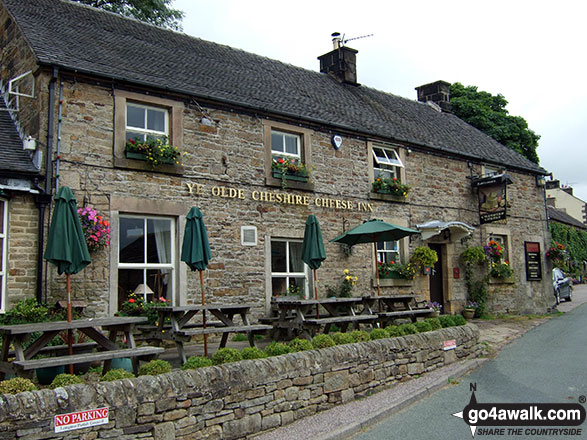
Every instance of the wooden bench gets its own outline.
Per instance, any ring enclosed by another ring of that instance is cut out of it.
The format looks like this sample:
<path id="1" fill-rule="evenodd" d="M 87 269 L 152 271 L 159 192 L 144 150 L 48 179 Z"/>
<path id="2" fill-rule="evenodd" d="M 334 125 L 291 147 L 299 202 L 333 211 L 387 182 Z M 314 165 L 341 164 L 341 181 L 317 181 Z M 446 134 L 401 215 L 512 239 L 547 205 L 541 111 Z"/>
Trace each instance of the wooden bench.
<path id="1" fill-rule="evenodd" d="M 378 313 L 380 320 L 384 326 L 394 319 L 398 319 L 405 318 L 409 319 L 413 322 L 416 322 L 418 316 L 426 316 L 431 315 L 435 311 L 427 308 L 425 309 L 419 309 L 405 310 L 389 312 L 382 312 Z"/>
<path id="2" fill-rule="evenodd" d="M 38 352 L 38 354 L 46 355 L 54 354 L 59 355 L 63 353 L 67 353 L 69 349 L 68 345 L 58 345 L 54 346 L 48 346 L 41 348 Z M 90 352 L 99 345 L 94 341 L 90 342 L 76 343 L 72 345 L 72 349 L 74 353 L 83 353 Z M 12 349 L 8 354 L 8 357 L 12 358 L 15 357 L 15 353 Z"/>
<path id="3" fill-rule="evenodd" d="M 318 327 L 325 324 L 324 332 L 328 333 L 332 325 L 336 325 L 340 324 L 341 331 L 346 331 L 349 325 L 353 324 L 357 330 L 360 323 L 372 323 L 378 319 L 378 315 L 370 314 L 361 314 L 363 315 L 341 316 L 334 316 L 322 318 L 306 318 L 303 324 Z"/>
<path id="4" fill-rule="evenodd" d="M 269 330 L 273 330 L 273 326 L 269 325 L 261 324 L 255 324 L 257 325 L 252 325 L 221 327 L 211 327 L 203 328 L 183 329 L 176 332 L 178 334 L 188 336 L 192 336 L 208 334 L 233 333 L 240 333 L 257 332 Z"/>
<path id="5" fill-rule="evenodd" d="M 110 361 L 116 358 L 125 358 L 127 357 L 139 359 L 143 359 L 150 358 L 164 351 L 164 349 L 159 347 L 136 347 L 117 350 L 110 350 L 92 353 L 70 355 L 57 357 L 53 357 L 38 359 L 33 359 L 18 361 L 13 361 L 12 364 L 25 371 L 40 368 L 52 367 L 64 365 L 101 361 Z M 105 364 L 103 373 L 106 373 L 110 366 Z"/>

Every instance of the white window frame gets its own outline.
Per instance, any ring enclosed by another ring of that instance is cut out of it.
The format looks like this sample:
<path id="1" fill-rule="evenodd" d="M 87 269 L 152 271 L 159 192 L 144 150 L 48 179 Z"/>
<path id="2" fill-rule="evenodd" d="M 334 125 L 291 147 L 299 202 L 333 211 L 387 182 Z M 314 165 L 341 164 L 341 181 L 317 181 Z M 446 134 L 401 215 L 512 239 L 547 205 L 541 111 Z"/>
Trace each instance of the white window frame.
<path id="1" fill-rule="evenodd" d="M 289 282 L 290 278 L 304 278 L 304 298 L 308 299 L 310 290 L 309 279 L 309 267 L 303 262 L 304 272 L 289 272 L 290 264 L 290 257 L 289 246 L 291 242 L 302 243 L 302 239 L 276 238 L 271 238 L 269 250 L 269 265 L 271 273 L 270 278 L 270 285 L 272 286 L 274 278 L 285 278 L 286 282 L 286 286 L 290 286 Z M 272 265 L 271 256 L 272 247 L 275 242 L 286 242 L 286 272 L 273 272 L 271 265 Z M 272 288 L 270 286 L 271 295 L 273 296 Z"/>
<path id="2" fill-rule="evenodd" d="M 172 301 L 172 305 L 175 301 L 176 287 L 176 257 L 177 249 L 175 249 L 176 243 L 176 219 L 173 217 L 131 214 L 121 213 L 118 220 L 119 234 L 121 230 L 120 225 L 120 219 L 126 218 L 143 219 L 143 225 L 145 233 L 147 232 L 147 220 L 169 220 L 171 237 L 170 238 L 171 248 L 170 263 L 124 263 L 120 262 L 120 239 L 118 239 L 118 248 L 117 252 L 118 270 L 123 269 L 143 269 L 143 280 L 146 284 L 148 270 L 159 269 L 169 269 L 171 272 L 170 277 L 171 289 L 168 293 L 167 301 Z M 144 243 L 144 251 L 145 259 L 147 256 L 147 241 L 145 238 Z M 145 294 L 143 299 L 147 300 L 147 295 Z"/>
<path id="3" fill-rule="evenodd" d="M 401 177 L 400 168 L 405 168 L 403 163 L 400 158 L 398 153 L 397 148 L 375 144 L 371 148 L 373 159 L 373 169 L 374 179 L 382 175 L 397 179 L 401 181 Z M 378 155 L 375 150 L 380 150 L 384 155 Z"/>
<path id="4" fill-rule="evenodd" d="M 385 261 L 384 256 L 393 254 L 397 254 L 397 258 L 391 258 L 391 261 L 394 261 L 396 263 L 401 263 L 401 240 L 396 240 L 398 241 L 393 241 L 377 242 L 377 258 L 378 262 L 391 262 L 389 261 Z M 379 244 L 383 242 L 383 249 L 379 249 Z M 390 244 L 394 244 L 391 247 Z"/>
<path id="5" fill-rule="evenodd" d="M 2 246 L 0 247 L 1 257 L 2 257 L 0 267 L 0 313 L 4 313 L 6 310 L 5 306 L 6 302 L 6 271 L 8 255 L 8 214 L 9 204 L 8 200 L 0 198 L 0 204 L 3 204 L 3 214 L 0 219 L 2 226 L 0 234 L 0 239 L 2 239 Z"/>
<path id="6" fill-rule="evenodd" d="M 290 133 L 284 131 L 272 129 L 271 132 L 271 148 L 272 156 L 278 156 L 289 157 L 298 159 L 302 162 L 302 142 L 300 134 Z M 285 143 L 285 138 L 294 138 L 296 141 L 297 150 L 297 154 L 293 154 L 285 151 L 286 148 Z M 273 135 L 276 134 L 283 136 L 283 143 L 282 145 L 283 151 L 278 151 L 273 148 Z"/>
<path id="7" fill-rule="evenodd" d="M 145 135 L 145 141 L 149 135 L 156 138 L 166 137 L 169 140 L 169 111 L 164 108 L 137 103 L 133 101 L 127 101 L 125 108 L 126 131 L 131 131 L 141 133 Z M 147 116 L 150 109 L 164 114 L 164 131 L 153 130 L 147 128 Z M 129 125 L 128 120 L 128 106 L 144 109 L 144 127 L 137 127 Z"/>

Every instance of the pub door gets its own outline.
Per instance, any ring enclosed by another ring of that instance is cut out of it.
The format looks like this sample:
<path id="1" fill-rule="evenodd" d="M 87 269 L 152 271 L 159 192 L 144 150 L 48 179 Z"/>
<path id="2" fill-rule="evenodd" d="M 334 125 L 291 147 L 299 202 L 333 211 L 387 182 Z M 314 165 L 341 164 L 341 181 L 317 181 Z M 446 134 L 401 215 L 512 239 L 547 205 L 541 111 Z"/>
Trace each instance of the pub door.
<path id="1" fill-rule="evenodd" d="M 442 246 L 444 245 L 438 244 L 433 244 L 428 244 L 429 248 L 435 251 L 438 256 L 438 260 L 435 264 L 431 271 L 430 278 L 430 301 L 439 303 L 442 306 L 444 306 L 444 295 L 443 288 L 444 284 L 443 275 L 443 269 Z"/>

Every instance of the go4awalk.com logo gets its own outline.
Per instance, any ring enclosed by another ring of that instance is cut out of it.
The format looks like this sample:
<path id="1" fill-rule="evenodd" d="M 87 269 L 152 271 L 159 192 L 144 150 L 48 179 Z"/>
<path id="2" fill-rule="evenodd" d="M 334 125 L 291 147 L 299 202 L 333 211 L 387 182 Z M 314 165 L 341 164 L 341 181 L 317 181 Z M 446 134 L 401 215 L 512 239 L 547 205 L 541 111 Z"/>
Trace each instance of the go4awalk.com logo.
<path id="1" fill-rule="evenodd" d="M 586 412 L 582 403 L 585 403 L 585 396 L 579 396 L 579 403 L 479 403 L 475 396 L 476 384 L 470 384 L 472 393 L 469 403 L 462 411 L 451 415 L 461 418 L 469 425 L 472 436 L 479 435 L 500 435 L 528 437 L 533 436 L 541 436 L 547 438 L 553 438 L 559 436 L 582 436 L 586 428 L 578 427 L 585 422 Z"/>

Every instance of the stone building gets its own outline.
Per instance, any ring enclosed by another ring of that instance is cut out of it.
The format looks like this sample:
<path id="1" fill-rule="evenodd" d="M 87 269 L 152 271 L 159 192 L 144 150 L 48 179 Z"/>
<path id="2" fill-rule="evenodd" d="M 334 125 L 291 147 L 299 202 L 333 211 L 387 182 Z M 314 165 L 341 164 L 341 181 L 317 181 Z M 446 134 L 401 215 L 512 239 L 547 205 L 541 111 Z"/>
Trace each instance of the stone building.
<path id="1" fill-rule="evenodd" d="M 489 305 L 496 311 L 544 312 L 552 300 L 543 253 L 549 243 L 543 188 L 539 183 L 546 171 L 450 114 L 448 83 L 441 81 L 419 87 L 416 102 L 358 84 L 359 54 L 335 38 L 335 49 L 320 57 L 320 73 L 311 71 L 66 1 L 56 0 L 1 0 L 2 87 L 30 70 L 35 93 L 19 99 L 19 111 L 13 113 L 23 135 L 36 139 L 36 156 L 42 155 L 38 198 L 7 189 L 1 195 L 6 217 L 3 260 L 4 300 L 9 304 L 28 296 L 48 297 L 52 302 L 64 294 L 64 283 L 52 266 L 39 262 L 43 228 L 48 227 L 51 197 L 58 186 L 71 186 L 80 204 L 93 207 L 112 225 L 110 245 L 92 253 L 92 264 L 72 278 L 74 297 L 86 300 L 90 313 L 111 314 L 142 284 L 148 285 L 148 298 L 164 297 L 178 305 L 199 300 L 199 278 L 179 260 L 186 215 L 193 205 L 203 211 L 213 256 L 205 280 L 208 302 L 251 302 L 260 316 L 268 309 L 272 295 L 299 292 L 306 296 L 313 288 L 308 268 L 299 260 L 306 216 L 314 213 L 320 222 L 328 256 L 318 271 L 318 291 L 322 297 L 341 282 L 345 268 L 358 278 L 353 295 L 373 294 L 376 263 L 372 246 L 358 245 L 349 250 L 329 240 L 373 217 L 421 230 L 422 235 L 378 244 L 378 260 L 407 262 L 415 247 L 428 246 L 438 252 L 440 259 L 431 275 L 418 275 L 414 280 L 382 279 L 384 293 L 415 292 L 419 298 L 440 301 L 447 312 L 460 312 L 467 297 L 460 255 L 467 246 L 482 245 L 493 239 L 500 241 L 514 270 L 513 279 L 490 284 Z M 128 153 L 127 140 L 164 139 L 181 151 L 180 162 L 155 166 Z M 284 159 L 305 164 L 310 177 L 278 176 L 272 162 Z M 377 178 L 410 186 L 407 198 L 375 191 Z M 526 242 L 536 246 L 541 277 L 529 277 L 526 265 Z M 22 252 L 23 243 L 31 244 L 27 253 Z M 15 82 L 26 89 L 25 78 Z"/>

